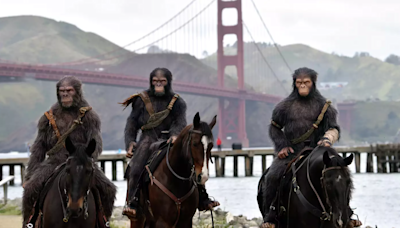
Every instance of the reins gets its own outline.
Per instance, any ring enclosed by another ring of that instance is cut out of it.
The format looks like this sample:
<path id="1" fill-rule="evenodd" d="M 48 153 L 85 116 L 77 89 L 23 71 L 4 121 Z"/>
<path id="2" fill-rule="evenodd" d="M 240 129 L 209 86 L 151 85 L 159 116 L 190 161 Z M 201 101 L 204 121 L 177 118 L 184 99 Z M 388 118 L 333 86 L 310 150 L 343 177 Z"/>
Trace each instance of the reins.
<path id="1" fill-rule="evenodd" d="M 175 177 L 181 180 L 185 181 L 189 181 L 193 182 L 192 188 L 191 188 L 187 194 L 180 198 L 178 198 L 160 182 L 156 179 L 156 177 L 152 174 L 148 165 L 145 166 L 146 169 L 148 173 L 150 181 L 151 181 L 151 185 L 155 184 L 161 190 L 169 197 L 175 202 L 177 208 L 178 214 L 174 224 L 173 227 L 177 227 L 176 226 L 179 220 L 181 211 L 181 204 L 192 195 L 195 190 L 197 186 L 197 184 L 194 177 L 195 175 L 195 167 L 192 154 L 190 145 L 191 143 L 191 137 L 192 133 L 203 135 L 203 132 L 197 130 L 193 130 L 193 126 L 189 131 L 189 134 L 187 144 L 187 150 L 191 155 L 191 173 L 189 177 L 183 177 L 177 174 L 173 169 L 170 164 L 169 159 L 169 154 L 170 150 L 171 142 L 168 143 L 166 158 L 167 167 Z M 212 219 L 212 227 L 214 227 L 213 218 Z M 212 210 L 211 212 L 211 217 L 212 215 Z"/>
<path id="2" fill-rule="evenodd" d="M 296 161 L 292 164 L 291 168 L 293 176 L 292 181 L 292 190 L 295 192 L 305 209 L 315 216 L 319 218 L 322 222 L 320 227 L 323 227 L 325 221 L 331 221 L 332 217 L 332 208 L 327 191 L 326 186 L 324 179 L 324 175 L 327 171 L 334 170 L 339 170 L 343 168 L 339 166 L 335 166 L 326 168 L 325 164 L 321 173 L 322 175 L 320 179 L 321 183 L 321 187 L 324 189 L 325 201 L 329 208 L 329 212 L 325 207 L 310 178 L 309 165 L 310 167 L 310 159 L 314 152 L 319 147 L 316 147 L 308 156 L 307 158 L 302 161 L 297 169 L 295 167 Z M 322 211 L 318 208 L 313 205 L 306 199 L 302 193 L 298 184 L 296 175 L 298 170 L 306 163 L 307 161 L 307 180 L 310 186 L 318 200 L 319 203 L 322 209 Z M 288 205 L 290 205 L 290 197 L 289 201 Z"/>

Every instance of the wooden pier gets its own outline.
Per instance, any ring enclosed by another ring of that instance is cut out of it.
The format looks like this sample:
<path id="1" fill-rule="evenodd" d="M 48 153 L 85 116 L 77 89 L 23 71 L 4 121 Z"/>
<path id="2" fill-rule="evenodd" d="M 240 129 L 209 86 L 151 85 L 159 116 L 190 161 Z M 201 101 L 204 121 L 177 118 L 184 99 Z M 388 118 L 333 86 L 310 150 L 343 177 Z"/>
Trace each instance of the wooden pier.
<path id="1" fill-rule="evenodd" d="M 342 154 L 343 157 L 347 156 L 350 152 L 354 154 L 352 165 L 354 164 L 356 173 L 360 173 L 361 167 L 361 154 L 367 154 L 366 165 L 366 173 L 374 173 L 374 157 L 376 157 L 376 162 L 375 167 L 377 167 L 377 173 L 395 173 L 399 172 L 400 166 L 400 144 L 379 144 L 374 146 L 358 146 L 354 147 L 340 146 L 334 147 L 338 153 Z M 233 176 L 238 178 L 238 157 L 244 157 L 245 176 L 253 176 L 253 172 L 254 156 L 261 156 L 261 163 L 262 171 L 265 171 L 267 167 L 267 156 L 275 157 L 273 148 L 248 148 L 250 149 L 234 150 L 212 151 L 212 157 L 214 157 L 215 165 L 216 177 L 225 177 L 225 160 L 227 156 L 233 157 Z"/>
<path id="2" fill-rule="evenodd" d="M 360 173 L 361 154 L 365 153 L 367 154 L 366 165 L 366 172 L 370 173 L 374 172 L 374 167 L 377 167 L 377 173 L 395 173 L 399 172 L 400 166 L 400 144 L 380 144 L 373 146 L 365 146 L 347 147 L 343 146 L 334 147 L 337 151 L 345 156 L 351 153 L 355 154 L 352 166 L 354 163 L 356 173 Z M 216 177 L 225 177 L 225 169 L 226 157 L 233 157 L 233 176 L 238 178 L 238 163 L 239 157 L 244 157 L 245 176 L 253 176 L 254 164 L 254 156 L 261 156 L 261 165 L 263 172 L 267 167 L 267 158 L 269 155 L 272 159 L 274 156 L 273 148 L 245 148 L 240 150 L 230 150 L 224 149 L 221 151 L 213 150 L 212 155 L 215 167 Z M 103 153 L 99 158 L 99 164 L 103 171 L 106 172 L 105 167 L 106 162 L 111 162 L 112 181 L 117 180 L 117 162 L 122 162 L 124 172 L 126 169 L 128 161 L 125 156 L 125 152 L 119 153 Z M 22 158 L 0 158 L 0 181 L 2 180 L 3 176 L 2 170 L 3 166 L 9 166 L 9 176 L 15 176 L 15 168 L 19 166 L 22 180 L 24 179 L 25 169 L 28 162 L 27 156 Z M 10 185 L 14 185 L 14 180 L 10 180 Z M 374 160 L 376 161 L 375 166 L 374 165 Z"/>

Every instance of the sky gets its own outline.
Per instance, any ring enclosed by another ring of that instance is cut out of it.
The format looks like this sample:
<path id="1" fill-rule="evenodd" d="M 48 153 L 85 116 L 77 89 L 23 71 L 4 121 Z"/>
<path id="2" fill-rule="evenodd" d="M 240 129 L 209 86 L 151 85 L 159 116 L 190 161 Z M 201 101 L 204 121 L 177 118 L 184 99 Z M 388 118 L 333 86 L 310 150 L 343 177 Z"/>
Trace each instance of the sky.
<path id="1" fill-rule="evenodd" d="M 263 18 L 275 41 L 281 45 L 295 44 L 302 43 L 328 53 L 334 52 L 340 55 L 353 56 L 355 52 L 367 52 L 372 56 L 383 60 L 391 54 L 400 55 L 400 20 L 396 20 L 400 7 L 400 0 L 327 0 L 323 1 L 313 0 L 254 0 Z M 24 15 L 33 15 L 45 17 L 74 24 L 84 31 L 95 33 L 121 46 L 125 45 L 149 32 L 160 25 L 173 16 L 193 0 L 57 0 L 0 0 L 0 17 Z M 258 17 L 250 0 L 243 0 L 243 19 L 257 41 L 271 42 Z M 216 48 L 216 32 L 201 40 L 201 28 L 195 31 L 196 35 L 190 29 L 180 31 L 176 35 L 176 48 L 180 48 L 181 40 L 188 33 L 192 34 L 194 43 L 205 42 L 211 51 Z M 199 18 L 193 22 L 194 26 L 199 26 L 199 23 L 208 24 L 212 27 L 216 27 L 216 2 L 202 15 L 202 22 Z M 175 25 L 178 25 L 195 14 L 212 0 L 197 0 L 180 19 L 176 19 Z M 235 13 L 228 11 L 224 17 L 225 23 L 236 19 Z M 249 35 L 245 33 L 245 40 L 250 40 Z M 164 33 L 168 33 L 168 28 L 165 28 Z M 172 23 L 169 29 L 174 29 Z M 131 50 L 136 50 L 132 45 Z M 150 38 L 142 42 L 148 42 Z M 187 45 L 193 47 L 192 43 Z"/>

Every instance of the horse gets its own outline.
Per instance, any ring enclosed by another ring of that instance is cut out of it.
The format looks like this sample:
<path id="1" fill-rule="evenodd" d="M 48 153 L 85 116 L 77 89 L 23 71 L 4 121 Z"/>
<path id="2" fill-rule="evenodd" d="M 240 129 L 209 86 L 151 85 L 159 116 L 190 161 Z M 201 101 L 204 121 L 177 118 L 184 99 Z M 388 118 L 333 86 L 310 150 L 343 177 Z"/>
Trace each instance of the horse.
<path id="1" fill-rule="evenodd" d="M 276 221 L 276 228 L 306 228 L 310 227 L 333 228 L 346 228 L 353 227 L 351 222 L 352 210 L 348 207 L 353 188 L 353 184 L 350 171 L 348 167 L 352 162 L 353 158 L 353 154 L 345 158 L 341 157 L 333 148 L 319 146 L 314 149 L 308 149 L 299 154 L 295 159 L 290 162 L 284 175 L 278 195 L 278 205 L 277 209 L 278 215 Z M 259 190 L 257 198 L 260 211 L 264 216 L 262 197 L 262 189 L 265 182 L 264 174 L 259 183 Z"/>
<path id="2" fill-rule="evenodd" d="M 69 157 L 67 161 L 59 167 L 59 171 L 56 175 L 54 180 L 51 184 L 43 202 L 42 219 L 42 228 L 51 228 L 55 227 L 62 228 L 78 228 L 82 227 L 89 228 L 96 228 L 96 205 L 94 195 L 90 190 L 93 183 L 93 176 L 96 169 L 95 164 L 91 156 L 96 147 L 96 142 L 93 138 L 87 146 L 81 145 L 74 146 L 68 137 L 65 142 L 65 147 L 69 153 Z"/>
<path id="3" fill-rule="evenodd" d="M 166 155 L 152 174 L 150 170 L 146 165 L 147 173 L 151 182 L 144 185 L 141 191 L 142 196 L 141 199 L 141 205 L 145 212 L 135 220 L 131 220 L 131 228 L 142 227 L 159 228 L 157 227 L 169 228 L 192 227 L 192 219 L 198 206 L 199 200 L 199 193 L 197 187 L 197 183 L 204 184 L 208 179 L 209 174 L 208 167 L 208 161 L 211 160 L 211 150 L 213 146 L 213 138 L 212 129 L 216 122 L 216 115 L 209 124 L 201 121 L 199 113 L 196 113 L 193 120 L 193 124 L 186 126 L 181 132 L 174 143 L 171 149 L 169 146 Z"/>

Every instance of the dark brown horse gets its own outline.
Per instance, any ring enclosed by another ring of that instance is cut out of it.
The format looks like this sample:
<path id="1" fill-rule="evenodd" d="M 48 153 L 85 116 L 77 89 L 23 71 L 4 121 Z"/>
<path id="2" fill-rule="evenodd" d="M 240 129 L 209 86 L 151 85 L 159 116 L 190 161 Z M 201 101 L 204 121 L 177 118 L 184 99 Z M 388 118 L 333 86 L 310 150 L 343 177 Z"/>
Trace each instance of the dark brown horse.
<path id="1" fill-rule="evenodd" d="M 96 140 L 91 140 L 87 147 L 84 145 L 80 145 L 74 146 L 68 137 L 65 144 L 70 156 L 64 166 L 54 180 L 45 198 L 43 206 L 43 217 L 42 228 L 73 228 L 78 228 L 82 227 L 89 228 L 96 228 L 96 207 L 93 194 L 90 190 L 92 186 L 93 178 L 93 174 L 95 170 L 95 164 L 91 156 L 96 147 Z"/>
<path id="2" fill-rule="evenodd" d="M 295 162 L 289 169 L 282 181 L 284 187 L 279 196 L 279 205 L 277 209 L 280 213 L 276 222 L 276 228 L 307 228 L 311 227 L 320 228 L 340 228 L 353 227 L 351 222 L 352 210 L 348 207 L 353 187 L 350 171 L 347 166 L 351 164 L 353 157 L 352 153 L 349 157 L 343 158 L 333 148 L 321 147 L 317 147 L 306 157 Z M 260 209 L 263 215 L 262 192 L 259 191 L 258 200 Z M 259 189 L 262 188 L 264 178 L 260 178 Z"/>
<path id="3" fill-rule="evenodd" d="M 149 171 L 145 174 L 150 176 L 151 183 L 143 189 L 141 194 L 146 197 L 141 197 L 141 204 L 145 211 L 144 216 L 135 221 L 131 221 L 131 227 L 144 227 L 142 226 L 162 228 L 177 227 L 192 228 L 192 219 L 198 206 L 199 198 L 197 183 L 205 184 L 208 179 L 208 162 L 211 158 L 211 150 L 213 146 L 213 140 L 212 129 L 216 122 L 216 115 L 213 119 L 210 124 L 201 121 L 198 112 L 194 118 L 193 123 L 184 128 L 176 140 L 170 151 L 169 148 L 167 154 L 153 173 Z"/>

